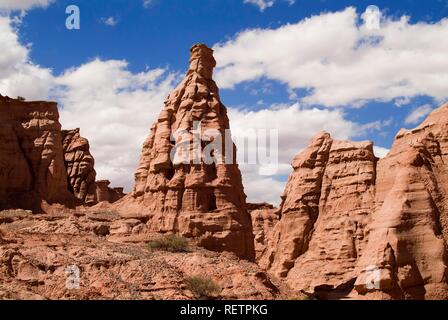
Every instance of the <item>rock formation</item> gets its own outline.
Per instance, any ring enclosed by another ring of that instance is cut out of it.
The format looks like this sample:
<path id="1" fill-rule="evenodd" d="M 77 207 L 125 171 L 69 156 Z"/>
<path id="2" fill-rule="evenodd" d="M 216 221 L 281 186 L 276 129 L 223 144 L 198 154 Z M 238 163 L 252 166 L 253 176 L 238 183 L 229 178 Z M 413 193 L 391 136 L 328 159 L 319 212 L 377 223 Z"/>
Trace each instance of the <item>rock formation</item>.
<path id="1" fill-rule="evenodd" d="M 72 192 L 80 202 L 89 205 L 95 204 L 97 202 L 96 195 L 96 183 L 95 185 L 96 172 L 94 168 L 94 159 L 90 153 L 90 148 L 88 140 L 80 136 L 80 129 L 75 129 L 73 130 L 63 130 L 62 132 L 64 159 L 68 177 L 69 187 Z"/>
<path id="2" fill-rule="evenodd" d="M 279 217 L 278 209 L 269 204 L 264 203 L 262 204 L 254 204 L 248 203 L 246 207 L 247 207 L 250 213 L 252 221 L 252 225 L 254 237 L 254 245 L 255 249 L 256 261 L 259 261 L 263 256 L 268 248 L 268 240 L 270 239 L 272 230 L 278 221 Z"/>
<path id="3" fill-rule="evenodd" d="M 306 251 L 297 257 L 294 266 L 288 273 L 288 282 L 293 286 L 313 291 L 317 295 L 325 295 L 329 289 L 334 290 L 336 294 L 351 290 L 356 277 L 355 270 L 357 259 L 363 255 L 367 239 L 367 228 L 369 224 L 375 191 L 375 169 L 376 159 L 373 152 L 373 144 L 369 142 L 349 142 L 333 140 L 328 154 L 328 158 L 322 178 L 319 203 L 319 212 L 312 229 L 306 238 L 309 239 Z"/>
<path id="4" fill-rule="evenodd" d="M 139 167 L 135 175 L 135 186 L 133 192 L 119 203 L 118 207 L 123 217 L 131 218 L 146 216 L 151 220 L 147 223 L 153 231 L 175 232 L 197 240 L 199 245 L 212 250 L 221 251 L 231 251 L 242 257 L 254 259 L 253 239 L 250 216 L 245 208 L 245 198 L 240 171 L 236 162 L 236 149 L 229 134 L 229 122 L 225 107 L 220 101 L 218 89 L 211 76 L 216 63 L 213 57 L 213 51 L 204 45 L 196 45 L 191 48 L 190 64 L 186 77 L 168 97 L 160 115 L 143 147 Z"/>
<path id="5" fill-rule="evenodd" d="M 412 299 L 448 299 L 447 275 L 448 199 L 448 170 L 445 165 L 448 160 L 448 103 L 435 111 L 418 128 L 409 131 L 402 129 L 397 136 L 390 152 L 384 159 L 379 160 L 374 156 L 372 142 L 350 142 L 333 140 L 328 133 L 320 133 L 311 142 L 309 146 L 294 159 L 292 165 L 294 170 L 287 183 L 280 208 L 280 220 L 269 230 L 264 231 L 269 235 L 264 253 L 258 262 L 273 274 L 286 280 L 293 289 L 306 291 L 322 298 L 356 297 Z M 258 213 L 261 221 L 254 225 L 259 226 L 267 218 Z"/>
<path id="6" fill-rule="evenodd" d="M 448 236 L 448 154 L 448 103 L 433 112 L 418 128 L 408 131 L 403 129 L 399 132 L 387 157 L 378 161 L 375 205 L 367 247 L 358 264 L 358 276 L 354 286 L 360 294 L 373 293 L 379 289 L 394 298 L 419 299 L 448 299 L 448 274 L 447 270 L 448 260 L 447 244 Z M 374 271 L 377 275 L 377 283 L 369 286 Z"/>
<path id="7" fill-rule="evenodd" d="M 111 188 L 109 186 L 111 181 L 107 180 L 98 180 L 100 181 L 96 181 L 96 198 L 98 202 L 102 202 L 105 201 L 111 203 L 113 203 L 124 197 L 125 195 L 123 191 L 123 188 L 119 187 Z"/>
<path id="8" fill-rule="evenodd" d="M 41 202 L 70 204 L 73 200 L 73 196 L 69 193 L 67 183 L 67 176 L 64 164 L 61 131 L 57 106 L 55 102 L 43 102 L 39 101 L 27 102 L 22 99 L 13 99 L 0 96 L 0 208 L 25 208 L 37 211 L 41 210 Z"/>

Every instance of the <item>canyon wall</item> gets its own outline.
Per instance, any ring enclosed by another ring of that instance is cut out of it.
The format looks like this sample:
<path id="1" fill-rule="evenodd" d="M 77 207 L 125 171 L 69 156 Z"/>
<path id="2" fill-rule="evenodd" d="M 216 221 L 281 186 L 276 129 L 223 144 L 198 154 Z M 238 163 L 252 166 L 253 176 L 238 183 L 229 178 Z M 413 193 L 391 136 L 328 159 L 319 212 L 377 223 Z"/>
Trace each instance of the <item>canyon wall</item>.
<path id="1" fill-rule="evenodd" d="M 35 212 L 44 212 L 49 209 L 51 205 L 61 205 L 60 209 L 65 207 L 73 208 L 77 205 L 92 205 L 97 203 L 97 185 L 95 181 L 96 174 L 88 140 L 80 136 L 80 129 L 62 131 L 56 102 L 34 101 L 27 102 L 22 98 L 15 99 L 0 96 L 0 209 L 13 209 L 18 208 L 31 210 Z M 114 202 L 124 196 L 122 188 L 109 189 L 110 196 L 105 201 Z"/>
<path id="2" fill-rule="evenodd" d="M 62 143 L 61 128 L 57 106 L 55 102 L 43 102 L 39 101 L 27 102 L 22 99 L 14 99 L 0 96 L 0 208 L 23 208 L 39 211 L 41 207 L 41 202 L 71 204 L 74 199 L 68 190 L 66 169 L 65 169 Z"/>
<path id="3" fill-rule="evenodd" d="M 293 169 L 284 192 L 279 212 L 279 221 L 263 232 L 269 235 L 262 245 L 267 248 L 262 255 L 256 257 L 260 265 L 276 276 L 284 279 L 293 289 L 310 293 L 321 298 L 331 298 L 354 297 L 359 298 L 430 299 L 448 299 L 447 273 L 448 199 L 448 175 L 446 164 L 448 160 L 448 103 L 433 112 L 418 128 L 409 131 L 402 129 L 398 134 L 388 155 L 380 160 L 374 156 L 372 142 L 350 142 L 333 140 L 328 133 L 319 133 L 305 150 L 295 157 L 292 163 Z M 268 227 L 272 219 L 267 210 L 265 214 Z"/>

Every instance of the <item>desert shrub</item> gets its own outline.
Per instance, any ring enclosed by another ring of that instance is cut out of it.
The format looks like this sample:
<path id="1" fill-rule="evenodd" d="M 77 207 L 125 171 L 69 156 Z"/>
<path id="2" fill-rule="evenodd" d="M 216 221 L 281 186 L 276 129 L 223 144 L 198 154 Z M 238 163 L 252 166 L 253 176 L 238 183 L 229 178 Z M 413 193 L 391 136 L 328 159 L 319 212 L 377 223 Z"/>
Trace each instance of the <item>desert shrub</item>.
<path id="1" fill-rule="evenodd" d="M 188 290 L 190 290 L 194 295 L 197 298 L 209 297 L 220 292 L 221 290 L 220 286 L 214 282 L 211 278 L 202 276 L 192 276 L 194 277 L 189 277 L 184 280 Z"/>
<path id="2" fill-rule="evenodd" d="M 187 252 L 188 250 L 188 241 L 184 237 L 172 234 L 170 235 L 163 235 L 156 239 L 151 241 L 148 243 L 148 247 L 151 249 L 167 251 L 172 252 Z"/>

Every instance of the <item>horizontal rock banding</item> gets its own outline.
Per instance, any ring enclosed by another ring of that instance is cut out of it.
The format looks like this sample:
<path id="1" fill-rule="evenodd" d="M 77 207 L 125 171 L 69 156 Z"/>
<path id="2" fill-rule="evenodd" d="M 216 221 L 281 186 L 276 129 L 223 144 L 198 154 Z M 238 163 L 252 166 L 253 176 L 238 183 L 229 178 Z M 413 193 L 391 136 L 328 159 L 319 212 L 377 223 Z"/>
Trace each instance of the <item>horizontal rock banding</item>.
<path id="1" fill-rule="evenodd" d="M 225 107 L 220 101 L 218 89 L 212 78 L 213 69 L 216 63 L 212 55 L 213 51 L 204 45 L 196 45 L 191 48 L 190 64 L 186 77 L 168 97 L 157 121 L 151 129 L 151 133 L 143 146 L 139 167 L 135 175 L 135 186 L 133 192 L 118 204 L 118 208 L 124 218 L 147 216 L 151 220 L 147 223 L 152 230 L 162 232 L 175 232 L 197 240 L 199 245 L 212 250 L 235 252 L 239 257 L 254 258 L 253 238 L 250 217 L 245 206 L 245 198 L 240 171 L 236 162 L 235 147 L 229 135 L 229 122 Z M 207 156 L 203 151 L 208 148 L 212 150 Z M 222 143 L 216 142 L 222 138 Z"/>

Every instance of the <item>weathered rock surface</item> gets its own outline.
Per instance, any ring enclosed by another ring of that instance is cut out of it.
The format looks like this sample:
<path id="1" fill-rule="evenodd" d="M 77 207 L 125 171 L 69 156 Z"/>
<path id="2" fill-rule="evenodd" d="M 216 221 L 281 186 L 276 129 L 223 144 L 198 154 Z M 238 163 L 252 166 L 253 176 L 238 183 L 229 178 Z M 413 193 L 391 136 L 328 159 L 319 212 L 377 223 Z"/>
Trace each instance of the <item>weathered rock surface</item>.
<path id="1" fill-rule="evenodd" d="M 72 192 L 80 202 L 89 205 L 95 204 L 97 202 L 96 193 L 96 185 L 95 180 L 96 176 L 96 172 L 94 168 L 94 159 L 90 153 L 90 146 L 88 140 L 80 136 L 80 129 L 75 129 L 73 130 L 63 130 L 62 132 L 64 159 L 68 177 L 69 187 Z"/>
<path id="2" fill-rule="evenodd" d="M 250 212 L 252 220 L 252 225 L 254 237 L 254 242 L 256 257 L 256 261 L 259 261 L 266 251 L 268 247 L 268 240 L 270 239 L 272 231 L 274 227 L 279 220 L 279 214 L 278 210 L 271 205 L 263 204 L 248 204 L 247 207 L 251 209 Z"/>
<path id="3" fill-rule="evenodd" d="M 125 196 L 125 193 L 123 192 L 123 188 L 119 187 L 112 188 L 108 186 L 110 185 L 110 180 L 98 180 L 100 181 L 96 181 L 96 198 L 98 202 L 102 202 L 107 201 L 105 202 L 113 203 L 119 200 Z"/>
<path id="4" fill-rule="evenodd" d="M 13 99 L 0 96 L 0 208 L 24 208 L 38 211 L 42 209 L 41 202 L 69 204 L 73 202 L 73 197 L 68 190 L 66 168 L 65 170 L 62 144 L 61 127 L 56 103 L 39 101 L 27 102 L 22 99 Z"/>
<path id="5" fill-rule="evenodd" d="M 280 208 L 280 221 L 273 226 L 267 223 L 267 247 L 258 262 L 272 274 L 285 279 L 294 290 L 302 290 L 323 298 L 340 298 L 344 297 L 382 299 L 448 299 L 447 275 L 448 193 L 448 104 L 436 109 L 416 130 L 400 130 L 388 155 L 380 160 L 374 157 L 372 142 L 350 142 L 333 140 L 327 133 L 319 133 L 306 149 L 297 156 L 292 163 L 294 170 L 285 189 Z"/>
<path id="6" fill-rule="evenodd" d="M 319 213 L 319 203 L 321 192 L 324 173 L 328 159 L 331 146 L 333 141 L 328 133 L 319 133 L 311 142 L 308 148 L 294 158 L 292 165 L 294 170 L 290 176 L 283 195 L 280 209 L 281 221 L 275 225 L 266 253 L 260 261 L 260 265 L 266 268 L 279 277 L 285 277 L 294 264 L 297 257 L 306 252 L 314 224 L 318 217 Z"/>
<path id="7" fill-rule="evenodd" d="M 347 142 L 334 140 L 329 151 L 326 167 L 322 181 L 319 205 L 319 214 L 308 237 L 310 239 L 307 250 L 296 259 L 294 266 L 288 273 L 288 281 L 294 288 L 299 287 L 306 291 L 311 291 L 323 297 L 329 289 L 344 293 L 350 290 L 356 277 L 355 268 L 358 260 L 364 253 L 368 234 L 367 228 L 370 222 L 371 211 L 375 193 L 375 169 L 376 159 L 373 152 L 373 144 L 369 142 Z"/>
<path id="8" fill-rule="evenodd" d="M 433 112 L 418 128 L 408 131 L 403 129 L 399 132 L 387 157 L 379 161 L 377 171 L 376 199 L 368 243 L 358 265 L 359 275 L 355 284 L 356 290 L 362 294 L 378 291 L 376 287 L 366 285 L 372 278 L 372 267 L 379 277 L 377 288 L 394 298 L 419 299 L 448 299 L 447 271 L 448 210 L 448 103 Z"/>
<path id="9" fill-rule="evenodd" d="M 286 299 L 293 296 L 285 286 L 274 281 L 254 263 L 239 259 L 233 253 L 217 253 L 191 245 L 188 252 L 178 253 L 150 250 L 146 243 L 133 240 L 124 242 L 110 241 L 114 236 L 106 232 L 112 229 L 112 225 L 121 221 L 120 217 L 115 212 L 60 212 L 56 214 L 35 215 L 20 211 L 0 212 L 0 217 L 8 219 L 5 223 L 0 224 L 0 299 L 194 299 L 193 293 L 185 286 L 185 278 L 199 275 L 211 278 L 222 289 L 216 293 L 216 299 Z M 141 221 L 134 221 L 134 228 L 139 225 Z"/>
<path id="10" fill-rule="evenodd" d="M 139 167 L 135 175 L 135 186 L 133 192 L 118 203 L 117 208 L 123 217 L 132 218 L 145 216 L 150 218 L 148 225 L 153 231 L 175 232 L 197 240 L 198 245 L 217 251 L 231 251 L 242 257 L 254 259 L 254 248 L 250 216 L 245 206 L 245 197 L 241 176 L 236 160 L 236 149 L 228 132 L 229 124 L 225 106 L 220 102 L 218 89 L 212 78 L 213 69 L 216 63 L 212 55 L 213 51 L 204 45 L 196 45 L 191 48 L 190 67 L 184 80 L 168 97 L 158 120 L 151 129 L 151 134 L 144 144 Z"/>

